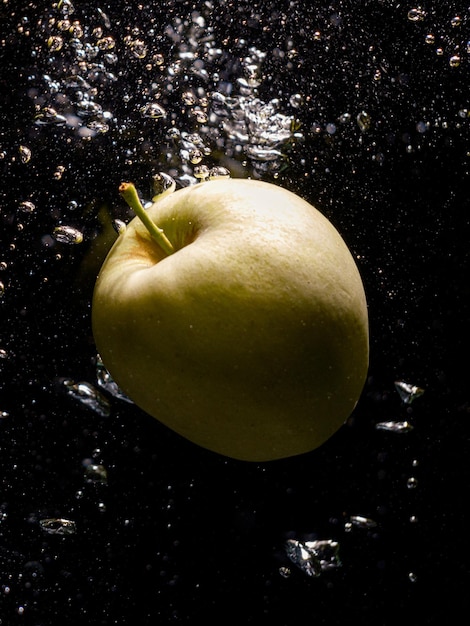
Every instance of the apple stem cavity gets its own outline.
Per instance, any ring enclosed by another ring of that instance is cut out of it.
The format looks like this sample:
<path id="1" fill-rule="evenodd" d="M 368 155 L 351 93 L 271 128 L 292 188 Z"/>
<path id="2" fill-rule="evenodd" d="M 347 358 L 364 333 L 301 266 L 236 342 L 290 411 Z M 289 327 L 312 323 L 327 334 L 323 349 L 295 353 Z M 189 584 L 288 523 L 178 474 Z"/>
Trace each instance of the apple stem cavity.
<path id="1" fill-rule="evenodd" d="M 139 198 L 135 187 L 133 183 L 123 182 L 119 188 L 119 192 L 129 206 L 135 213 L 143 223 L 152 238 L 168 256 L 175 252 L 174 248 L 162 229 L 157 226 L 151 219 L 142 204 Z"/>

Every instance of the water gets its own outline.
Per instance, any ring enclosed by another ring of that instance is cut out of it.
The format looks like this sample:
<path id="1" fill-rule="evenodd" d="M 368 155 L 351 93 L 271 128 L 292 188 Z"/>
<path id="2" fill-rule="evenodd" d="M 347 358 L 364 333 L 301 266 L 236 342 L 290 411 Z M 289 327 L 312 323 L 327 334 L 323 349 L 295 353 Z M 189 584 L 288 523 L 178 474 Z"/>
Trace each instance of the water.
<path id="1" fill-rule="evenodd" d="M 386 609 L 373 613 L 374 598 L 394 597 L 400 607 L 413 605 L 409 590 L 433 575 L 444 585 L 454 551 L 447 537 L 467 534 L 443 485 L 449 472 L 455 485 L 467 474 L 460 467 L 469 394 L 451 389 L 462 373 L 445 351 L 463 343 L 466 287 L 460 288 L 456 278 L 469 252 L 459 241 L 468 213 L 469 144 L 468 85 L 469 54 L 468 7 L 387 3 L 350 4 L 254 3 L 169 2 L 157 8 L 151 4 L 54 2 L 13 7 L 9 0 L 1 8 L 6 30 L 0 48 L 21 59 L 5 84 L 18 86 L 19 95 L 5 103 L 0 140 L 2 245 L 0 251 L 2 324 L 1 347 L 2 424 L 1 584 L 10 603 L 2 608 L 4 620 L 23 620 L 38 607 L 56 606 L 63 622 L 72 621 L 83 607 L 106 623 L 118 620 L 127 607 L 134 621 L 186 622 L 195 619 L 183 598 L 192 598 L 200 614 L 226 610 L 223 593 L 264 598 L 262 609 L 239 617 L 239 623 L 292 622 L 302 608 L 314 620 L 333 623 L 340 604 L 353 613 L 358 598 L 371 623 L 386 623 Z M 92 285 L 105 252 L 131 217 L 116 191 L 121 180 L 134 180 L 147 203 L 160 191 L 228 176 L 262 178 L 292 189 L 318 204 L 347 237 L 366 283 L 373 326 L 370 377 L 354 418 L 325 451 L 263 473 L 220 462 L 188 448 L 137 412 L 100 363 L 90 334 L 89 309 Z M 30 594 L 22 582 L 31 571 L 38 572 Z M 449 428 L 456 435 L 448 450 L 440 448 Z M 61 608 L 47 587 L 67 598 Z M 141 584 L 153 589 L 150 600 L 139 592 Z M 418 540 L 433 537 L 422 555 Z M 280 569 L 273 554 L 277 549 L 285 558 Z M 175 483 L 171 496 L 161 485 Z M 87 541 L 74 552 L 73 541 Z"/>

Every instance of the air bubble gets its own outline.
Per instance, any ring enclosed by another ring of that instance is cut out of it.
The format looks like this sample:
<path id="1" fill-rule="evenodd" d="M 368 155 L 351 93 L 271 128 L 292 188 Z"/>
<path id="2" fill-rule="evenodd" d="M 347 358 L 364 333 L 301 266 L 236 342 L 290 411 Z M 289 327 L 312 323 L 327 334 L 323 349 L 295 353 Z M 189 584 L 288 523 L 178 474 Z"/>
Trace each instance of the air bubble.
<path id="1" fill-rule="evenodd" d="M 63 383 L 66 393 L 101 416 L 104 417 L 108 417 L 111 412 L 110 402 L 91 384 L 83 381 L 77 382 L 68 379 L 64 379 Z"/>
<path id="2" fill-rule="evenodd" d="M 106 468 L 100 464 L 88 464 L 85 469 L 85 481 L 89 483 L 106 485 L 108 482 L 108 476 Z"/>
<path id="3" fill-rule="evenodd" d="M 39 524 L 42 530 L 48 534 L 53 535 L 60 535 L 64 536 L 76 534 L 76 523 L 71 520 L 63 518 L 47 518 L 39 521 Z"/>
<path id="4" fill-rule="evenodd" d="M 108 371 L 105 367 L 100 355 L 97 355 L 96 360 L 96 377 L 98 385 L 108 393 L 114 397 L 132 404 L 132 400 L 120 389 L 113 379 Z"/>
<path id="5" fill-rule="evenodd" d="M 182 94 L 182 99 L 183 103 L 187 106 L 192 106 L 196 104 L 197 100 L 197 99 L 194 93 L 190 91 L 187 91 Z"/>
<path id="6" fill-rule="evenodd" d="M 67 119 L 63 116 L 58 114 L 54 108 L 50 107 L 46 107 L 41 109 L 39 113 L 35 116 L 34 120 L 36 125 L 62 125 L 66 124 Z"/>
<path id="7" fill-rule="evenodd" d="M 366 132 L 370 129 L 372 121 L 370 116 L 369 115 L 366 111 L 362 111 L 357 115 L 356 120 L 358 125 L 361 131 L 362 132 Z"/>
<path id="8" fill-rule="evenodd" d="M 461 62 L 461 57 L 458 55 L 454 55 L 450 57 L 449 62 L 450 67 L 455 68 L 459 67 Z"/>
<path id="9" fill-rule="evenodd" d="M 19 210 L 25 213 L 32 213 L 34 212 L 36 208 L 33 202 L 29 201 L 21 201 L 18 206 Z"/>
<path id="10" fill-rule="evenodd" d="M 416 22 L 422 21 L 426 18 L 426 13 L 422 8 L 418 7 L 416 8 L 410 9 L 407 16 L 409 21 Z"/>
<path id="11" fill-rule="evenodd" d="M 47 45 L 50 51 L 53 52 L 59 51 L 62 49 L 63 45 L 63 40 L 61 36 L 55 35 L 48 38 Z"/>
<path id="12" fill-rule="evenodd" d="M 161 119 L 166 117 L 166 110 L 159 104 L 155 102 L 147 104 L 140 108 L 140 112 L 142 116 L 148 118 L 158 120 L 156 119 Z"/>
<path id="13" fill-rule="evenodd" d="M 147 47 L 144 41 L 138 39 L 128 42 L 128 46 L 132 53 L 134 57 L 140 59 L 144 59 L 147 54 Z"/>
<path id="14" fill-rule="evenodd" d="M 22 163 L 27 164 L 31 159 L 32 154 L 31 149 L 23 145 L 20 145 L 19 148 L 20 159 Z"/>
<path id="15" fill-rule="evenodd" d="M 111 36 L 107 36 L 98 40 L 97 43 L 98 48 L 102 51 L 108 51 L 114 49 L 115 45 L 115 41 Z"/>
<path id="16" fill-rule="evenodd" d="M 425 391 L 421 388 L 415 385 L 402 381 L 395 381 L 394 386 L 402 401 L 406 404 L 411 404 L 415 400 L 423 395 Z"/>
<path id="17" fill-rule="evenodd" d="M 230 171 L 226 168 L 222 166 L 217 166 L 212 168 L 211 168 L 209 172 L 209 179 L 214 180 L 212 179 L 223 178 L 230 178 Z"/>
<path id="18" fill-rule="evenodd" d="M 210 171 L 208 167 L 205 165 L 201 165 L 203 166 L 198 166 L 194 168 L 194 176 L 201 181 L 209 178 Z"/>
<path id="19" fill-rule="evenodd" d="M 203 156 L 202 152 L 198 149 L 194 149 L 189 152 L 189 157 L 190 161 L 192 164 L 196 164 L 200 163 L 203 157 Z"/>
<path id="20" fill-rule="evenodd" d="M 435 42 L 435 38 L 434 34 L 430 33 L 426 35 L 425 39 L 425 43 L 431 45 L 433 45 Z"/>
<path id="21" fill-rule="evenodd" d="M 53 236 L 55 240 L 61 243 L 76 245 L 83 243 L 83 233 L 79 230 L 73 227 L 65 225 L 61 225 L 56 227 L 53 232 Z"/>
<path id="22" fill-rule="evenodd" d="M 384 421 L 376 424 L 375 426 L 376 430 L 379 430 L 393 433 L 397 433 L 401 434 L 403 433 L 407 433 L 413 430 L 413 425 L 406 421 Z"/>

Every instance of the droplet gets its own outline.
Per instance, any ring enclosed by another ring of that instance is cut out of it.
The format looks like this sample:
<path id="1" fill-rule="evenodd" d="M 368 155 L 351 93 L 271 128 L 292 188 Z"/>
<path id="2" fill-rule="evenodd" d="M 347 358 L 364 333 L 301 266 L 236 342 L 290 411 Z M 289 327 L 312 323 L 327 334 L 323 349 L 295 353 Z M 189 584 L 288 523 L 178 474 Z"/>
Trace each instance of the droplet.
<path id="1" fill-rule="evenodd" d="M 65 225 L 61 225 L 56 227 L 53 232 L 53 236 L 58 242 L 68 244 L 72 244 L 74 245 L 83 243 L 83 236 L 82 232 L 75 228 L 70 226 Z"/>
<path id="2" fill-rule="evenodd" d="M 39 521 L 39 524 L 42 530 L 48 534 L 55 535 L 60 535 L 64 536 L 76 534 L 76 523 L 71 520 L 63 518 L 47 518 Z"/>
<path id="3" fill-rule="evenodd" d="M 449 63 L 450 67 L 455 68 L 459 67 L 461 62 L 461 59 L 459 55 L 454 55 L 449 59 Z"/>

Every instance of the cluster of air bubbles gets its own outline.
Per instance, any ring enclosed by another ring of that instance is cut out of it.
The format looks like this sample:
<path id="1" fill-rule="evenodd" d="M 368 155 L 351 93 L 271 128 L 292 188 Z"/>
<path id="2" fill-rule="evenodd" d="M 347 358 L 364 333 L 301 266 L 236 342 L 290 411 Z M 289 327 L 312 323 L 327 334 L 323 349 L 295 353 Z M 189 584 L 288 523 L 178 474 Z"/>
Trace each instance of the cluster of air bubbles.
<path id="1" fill-rule="evenodd" d="M 464 22 L 462 16 L 458 14 L 454 14 L 448 21 L 446 25 L 451 27 L 441 33 L 434 30 L 426 30 L 424 37 L 424 42 L 434 50 L 437 56 L 446 58 L 450 68 L 459 68 L 464 60 L 463 54 L 470 55 L 470 42 L 462 40 L 460 35 L 461 27 Z M 428 26 L 428 12 L 422 7 L 418 6 L 408 10 L 407 17 L 409 21 L 422 25 L 423 28 Z M 448 33 L 449 30 L 454 32 L 450 36 Z"/>

